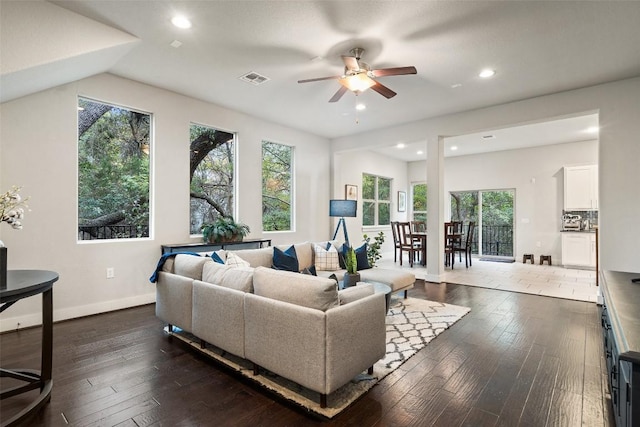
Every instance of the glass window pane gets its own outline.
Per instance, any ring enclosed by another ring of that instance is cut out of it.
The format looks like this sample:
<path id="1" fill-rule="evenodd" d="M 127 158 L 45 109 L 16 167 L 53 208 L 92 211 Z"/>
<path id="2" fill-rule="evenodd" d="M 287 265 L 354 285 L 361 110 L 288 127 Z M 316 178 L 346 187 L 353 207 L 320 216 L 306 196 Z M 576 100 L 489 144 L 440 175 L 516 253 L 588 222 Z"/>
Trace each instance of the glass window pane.
<path id="1" fill-rule="evenodd" d="M 375 225 L 375 204 L 374 202 L 364 201 L 363 204 L 363 225 L 367 226 L 368 225 Z"/>
<path id="2" fill-rule="evenodd" d="M 381 200 L 390 201 L 391 187 L 391 181 L 390 179 L 382 178 L 378 178 L 378 200 Z"/>
<path id="3" fill-rule="evenodd" d="M 149 237 L 150 201 L 150 173 L 151 115 L 83 98 L 78 98 L 78 240 L 119 239 Z"/>
<path id="4" fill-rule="evenodd" d="M 363 188 L 362 195 L 363 199 L 371 200 L 375 200 L 375 185 L 376 177 L 371 175 L 363 174 Z"/>
<path id="5" fill-rule="evenodd" d="M 292 229 L 292 202 L 291 198 L 292 180 L 292 170 L 293 148 L 286 145 L 263 141 L 262 146 L 263 153 L 262 162 L 262 219 L 264 231 L 283 231 Z"/>
<path id="6" fill-rule="evenodd" d="M 427 211 L 427 184 L 415 184 L 413 187 L 413 211 Z"/>
<path id="7" fill-rule="evenodd" d="M 378 215 L 378 225 L 386 225 L 390 224 L 390 204 L 388 203 L 381 203 L 379 204 Z"/>
<path id="8" fill-rule="evenodd" d="M 191 123 L 190 128 L 190 235 L 201 234 L 201 228 L 204 223 L 210 223 L 220 216 L 232 217 L 234 213 L 234 134 L 210 127 Z"/>

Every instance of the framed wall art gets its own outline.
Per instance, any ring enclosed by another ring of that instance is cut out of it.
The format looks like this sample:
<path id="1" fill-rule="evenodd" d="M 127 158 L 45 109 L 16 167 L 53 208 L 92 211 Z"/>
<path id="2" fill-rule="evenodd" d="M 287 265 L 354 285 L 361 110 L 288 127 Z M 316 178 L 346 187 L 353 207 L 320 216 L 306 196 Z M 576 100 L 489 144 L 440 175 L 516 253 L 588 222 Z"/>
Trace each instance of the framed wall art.
<path id="1" fill-rule="evenodd" d="M 345 199 L 348 200 L 357 200 L 358 198 L 358 189 L 357 185 L 346 184 L 345 187 Z"/>
<path id="2" fill-rule="evenodd" d="M 398 191 L 398 199 L 397 203 L 398 209 L 397 207 L 398 212 L 405 212 L 406 210 L 406 202 L 407 202 L 406 198 L 407 196 L 405 191 Z"/>

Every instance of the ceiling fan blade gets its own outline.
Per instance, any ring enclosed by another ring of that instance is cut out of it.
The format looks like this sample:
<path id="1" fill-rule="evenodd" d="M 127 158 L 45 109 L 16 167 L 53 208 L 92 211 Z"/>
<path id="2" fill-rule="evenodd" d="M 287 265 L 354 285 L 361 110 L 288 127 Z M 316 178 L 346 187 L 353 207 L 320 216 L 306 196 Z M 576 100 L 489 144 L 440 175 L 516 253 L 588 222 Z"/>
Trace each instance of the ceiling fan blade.
<path id="1" fill-rule="evenodd" d="M 371 71 L 375 77 L 379 77 L 399 75 L 417 74 L 416 68 L 412 66 L 406 67 L 400 67 L 381 69 L 373 70 Z"/>
<path id="2" fill-rule="evenodd" d="M 329 101 L 331 103 L 336 102 L 346 93 L 348 89 L 346 87 L 342 86 L 333 96 Z"/>
<path id="3" fill-rule="evenodd" d="M 335 79 L 338 79 L 342 77 L 343 76 L 330 76 L 328 77 L 314 78 L 310 79 L 298 80 L 298 83 L 303 83 L 319 81 Z"/>
<path id="4" fill-rule="evenodd" d="M 372 88 L 371 89 L 375 91 L 389 99 L 395 96 L 397 93 L 393 91 L 387 87 L 376 81 L 374 85 L 370 87 Z"/>
<path id="5" fill-rule="evenodd" d="M 345 65 L 348 70 L 360 70 L 360 66 L 357 59 L 354 57 L 348 56 L 344 56 L 343 54 L 342 58 Z"/>

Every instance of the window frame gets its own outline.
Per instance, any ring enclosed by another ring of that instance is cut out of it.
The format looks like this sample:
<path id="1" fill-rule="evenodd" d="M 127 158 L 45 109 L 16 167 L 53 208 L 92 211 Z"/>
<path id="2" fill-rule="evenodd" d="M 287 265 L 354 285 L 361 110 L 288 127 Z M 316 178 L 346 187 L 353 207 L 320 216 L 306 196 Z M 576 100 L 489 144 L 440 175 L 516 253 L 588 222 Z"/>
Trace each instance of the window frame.
<path id="1" fill-rule="evenodd" d="M 262 232 L 267 234 L 284 233 L 291 233 L 296 231 L 296 200 L 295 193 L 296 159 L 296 149 L 295 145 L 281 142 L 268 138 L 262 138 L 260 143 L 261 155 L 261 208 L 264 207 L 263 199 L 264 195 L 264 182 L 262 182 L 262 176 L 264 172 L 264 147 L 265 143 L 278 145 L 286 147 L 290 150 L 289 190 L 290 196 L 289 221 L 289 230 L 264 230 L 264 216 L 261 214 L 260 221 Z"/>
<path id="2" fill-rule="evenodd" d="M 361 185 L 363 189 L 362 194 L 362 225 L 363 229 L 370 229 L 389 226 L 391 222 L 392 189 L 393 183 L 393 179 L 388 177 L 363 172 Z M 374 195 L 375 199 L 365 199 L 365 186 L 364 184 L 365 176 L 373 177 L 375 179 L 374 188 Z M 373 203 L 374 207 L 374 224 L 364 224 L 365 214 L 365 209 L 364 207 L 365 203 Z M 389 199 L 379 199 L 379 182 L 380 178 L 389 182 Z M 381 203 L 388 205 L 389 219 L 389 223 L 385 224 L 380 224 L 379 213 Z"/>
<path id="3" fill-rule="evenodd" d="M 416 219 L 416 213 L 425 215 L 424 216 L 424 221 L 426 221 L 428 209 L 427 195 L 428 187 L 427 183 L 424 181 L 419 182 L 415 182 L 411 183 L 411 217 L 413 221 L 422 221 L 423 219 Z M 414 210 L 415 205 L 414 201 L 415 195 L 415 186 L 425 185 L 425 205 L 426 209 L 424 211 L 420 210 Z"/>
<path id="4" fill-rule="evenodd" d="M 155 114 L 140 108 L 133 107 L 113 101 L 108 101 L 77 93 L 75 106 L 76 110 L 76 174 L 75 197 L 76 207 L 75 211 L 76 221 L 76 244 L 91 244 L 135 242 L 154 240 L 155 228 L 155 122 Z M 81 135 L 78 133 L 80 101 L 81 99 L 90 102 L 103 104 L 112 107 L 147 115 L 149 116 L 148 172 L 148 236 L 144 237 L 113 238 L 105 239 L 79 239 L 80 217 L 80 211 L 79 207 L 80 199 L 80 139 Z"/>

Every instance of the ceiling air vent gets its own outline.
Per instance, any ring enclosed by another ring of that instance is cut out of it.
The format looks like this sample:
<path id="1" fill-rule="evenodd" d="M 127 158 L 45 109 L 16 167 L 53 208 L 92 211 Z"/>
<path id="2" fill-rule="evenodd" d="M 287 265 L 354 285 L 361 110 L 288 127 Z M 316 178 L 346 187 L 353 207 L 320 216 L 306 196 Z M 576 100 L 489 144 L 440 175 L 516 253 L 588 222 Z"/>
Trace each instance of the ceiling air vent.
<path id="1" fill-rule="evenodd" d="M 254 85 L 259 85 L 271 79 L 267 78 L 269 77 L 264 76 L 252 71 L 246 74 L 239 77 L 240 80 L 250 83 Z"/>

